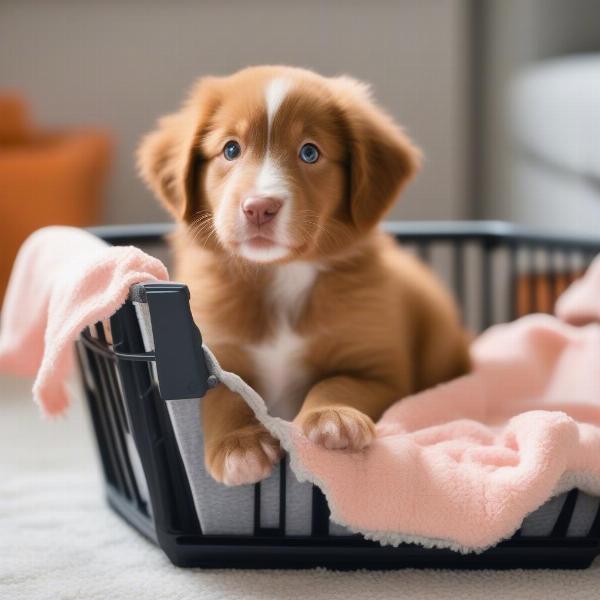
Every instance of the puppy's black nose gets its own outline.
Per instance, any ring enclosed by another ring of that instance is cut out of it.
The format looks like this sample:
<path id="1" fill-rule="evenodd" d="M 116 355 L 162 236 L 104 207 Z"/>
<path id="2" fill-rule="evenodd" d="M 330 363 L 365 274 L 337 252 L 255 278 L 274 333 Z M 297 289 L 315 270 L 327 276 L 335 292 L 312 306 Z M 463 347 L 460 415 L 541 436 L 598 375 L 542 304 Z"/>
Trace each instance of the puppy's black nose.
<path id="1" fill-rule="evenodd" d="M 276 198 L 270 197 L 252 196 L 245 199 L 242 204 L 242 209 L 249 222 L 256 226 L 260 226 L 274 219 L 282 205 L 282 201 Z"/>

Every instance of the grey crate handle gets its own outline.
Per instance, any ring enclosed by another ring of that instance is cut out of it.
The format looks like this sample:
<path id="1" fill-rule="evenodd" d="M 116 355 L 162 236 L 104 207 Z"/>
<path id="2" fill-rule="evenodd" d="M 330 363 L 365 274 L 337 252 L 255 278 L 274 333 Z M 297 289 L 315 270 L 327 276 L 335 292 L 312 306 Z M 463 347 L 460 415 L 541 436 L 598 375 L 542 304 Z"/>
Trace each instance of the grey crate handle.
<path id="1" fill-rule="evenodd" d="M 139 284 L 131 287 L 130 297 L 134 301 L 148 304 L 150 315 L 155 348 L 155 357 L 161 397 L 165 400 L 176 400 L 203 397 L 209 388 L 215 386 L 206 364 L 202 344 L 202 338 L 199 330 L 194 323 L 189 305 L 189 290 L 184 284 L 169 282 Z"/>

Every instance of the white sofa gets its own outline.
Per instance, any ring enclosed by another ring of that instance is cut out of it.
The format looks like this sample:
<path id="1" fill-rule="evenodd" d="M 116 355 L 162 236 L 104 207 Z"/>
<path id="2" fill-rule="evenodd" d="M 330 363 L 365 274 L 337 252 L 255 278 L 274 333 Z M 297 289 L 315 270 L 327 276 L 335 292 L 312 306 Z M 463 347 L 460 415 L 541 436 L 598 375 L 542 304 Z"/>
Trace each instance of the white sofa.
<path id="1" fill-rule="evenodd" d="M 512 145 L 510 156 L 510 191 L 511 213 L 516 221 L 527 224 L 569 231 L 600 233 L 600 54 L 571 56 L 539 63 L 521 73 L 510 89 L 510 107 L 509 122 Z"/>

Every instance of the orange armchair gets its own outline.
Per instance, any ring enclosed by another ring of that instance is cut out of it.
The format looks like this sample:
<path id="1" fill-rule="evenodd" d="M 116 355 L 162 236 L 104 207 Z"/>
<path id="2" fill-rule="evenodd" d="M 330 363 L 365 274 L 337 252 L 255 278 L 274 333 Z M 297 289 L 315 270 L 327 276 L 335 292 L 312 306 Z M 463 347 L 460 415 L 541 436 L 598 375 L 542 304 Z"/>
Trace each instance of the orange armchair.
<path id="1" fill-rule="evenodd" d="M 103 193 L 108 172 L 111 152 L 111 143 L 108 135 L 101 131 L 89 129 L 73 130 L 53 133 L 36 130 L 30 126 L 25 105 L 17 96 L 0 96 L 0 300 L 2 299 L 11 268 L 19 246 L 30 233 L 41 227 L 54 224 L 78 226 L 87 226 L 97 223 L 101 215 Z"/>

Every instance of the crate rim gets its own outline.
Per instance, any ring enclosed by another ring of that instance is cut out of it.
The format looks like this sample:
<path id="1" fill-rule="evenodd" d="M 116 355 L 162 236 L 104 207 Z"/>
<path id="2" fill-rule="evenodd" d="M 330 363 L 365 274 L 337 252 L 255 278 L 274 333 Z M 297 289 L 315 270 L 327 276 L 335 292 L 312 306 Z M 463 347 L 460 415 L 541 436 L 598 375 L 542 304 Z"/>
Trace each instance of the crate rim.
<path id="1" fill-rule="evenodd" d="M 528 245 L 539 245 L 550 244 L 554 246 L 573 247 L 578 249 L 593 248 L 600 248 L 600 235 L 567 233 L 549 229 L 524 226 L 505 221 L 495 220 L 467 220 L 401 221 L 383 221 L 382 230 L 408 242 L 434 238 L 439 241 L 468 240 L 481 240 L 491 243 L 498 241 L 505 241 L 521 242 Z M 147 244 L 162 242 L 165 237 L 176 230 L 175 224 L 168 222 L 108 225 L 90 227 L 86 230 L 111 244 L 118 245 L 134 243 Z"/>

